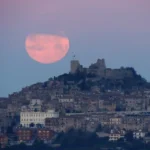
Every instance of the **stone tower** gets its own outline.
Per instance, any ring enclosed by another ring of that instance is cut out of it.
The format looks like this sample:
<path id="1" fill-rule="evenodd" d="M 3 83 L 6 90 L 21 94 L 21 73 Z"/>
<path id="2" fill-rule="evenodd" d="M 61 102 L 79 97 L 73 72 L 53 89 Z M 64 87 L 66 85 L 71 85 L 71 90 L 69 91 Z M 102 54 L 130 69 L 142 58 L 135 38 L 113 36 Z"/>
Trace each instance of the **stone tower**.
<path id="1" fill-rule="evenodd" d="M 71 60 L 70 72 L 73 74 L 76 73 L 77 69 L 80 67 L 80 64 L 78 60 Z"/>
<path id="2" fill-rule="evenodd" d="M 99 70 L 105 70 L 106 68 L 105 59 L 98 59 L 96 64 Z"/>

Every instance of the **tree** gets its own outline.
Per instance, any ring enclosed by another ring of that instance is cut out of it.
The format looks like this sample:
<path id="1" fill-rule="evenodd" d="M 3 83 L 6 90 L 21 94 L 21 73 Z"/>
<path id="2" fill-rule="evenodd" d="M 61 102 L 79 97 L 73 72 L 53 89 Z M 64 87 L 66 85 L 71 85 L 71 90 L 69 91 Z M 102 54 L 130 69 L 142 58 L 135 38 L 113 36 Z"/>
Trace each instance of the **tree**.
<path id="1" fill-rule="evenodd" d="M 60 132 L 57 136 L 54 142 L 55 143 L 62 143 L 62 142 L 64 138 L 64 134 L 65 136 L 64 132 Z"/>
<path id="2" fill-rule="evenodd" d="M 102 129 L 102 128 L 101 124 L 99 124 L 96 129 L 96 132 L 100 132 Z"/>
<path id="3" fill-rule="evenodd" d="M 71 113 L 71 110 L 70 109 L 66 109 L 66 113 Z"/>
<path id="4" fill-rule="evenodd" d="M 32 123 L 28 126 L 32 128 L 36 126 L 34 125 L 36 124 Z"/>
<path id="5" fill-rule="evenodd" d="M 12 134 L 13 132 L 13 127 L 11 126 L 10 125 L 7 129 L 7 134 Z"/>
<path id="6" fill-rule="evenodd" d="M 43 141 L 39 140 L 35 140 L 33 144 L 33 147 L 37 149 L 39 149 L 43 148 L 43 149 L 47 147 L 44 143 Z"/>
<path id="7" fill-rule="evenodd" d="M 36 124 L 37 129 L 38 128 L 42 128 L 42 126 L 39 122 L 38 124 Z"/>
<path id="8" fill-rule="evenodd" d="M 133 132 L 132 131 L 128 131 L 125 136 L 125 138 L 128 142 L 132 142 L 133 140 Z"/>

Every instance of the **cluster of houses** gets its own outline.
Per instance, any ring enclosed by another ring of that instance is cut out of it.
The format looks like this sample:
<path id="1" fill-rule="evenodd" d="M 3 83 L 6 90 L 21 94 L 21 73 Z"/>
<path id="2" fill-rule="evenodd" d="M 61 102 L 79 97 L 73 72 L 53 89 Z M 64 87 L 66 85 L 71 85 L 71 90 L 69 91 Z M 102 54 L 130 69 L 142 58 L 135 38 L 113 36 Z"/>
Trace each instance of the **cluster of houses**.
<path id="1" fill-rule="evenodd" d="M 8 143 L 14 145 L 12 144 L 23 142 L 30 145 L 37 138 L 46 142 L 50 143 L 57 133 L 63 132 L 67 132 L 70 128 L 79 129 L 91 132 L 96 132 L 99 137 L 109 137 L 109 141 L 115 141 L 121 138 L 124 138 L 125 134 L 129 131 L 133 131 L 133 138 L 145 138 L 146 133 L 150 132 L 150 90 L 132 90 L 127 95 L 124 91 L 118 90 L 108 90 L 104 93 L 99 90 L 98 86 L 94 85 L 90 91 L 82 91 L 76 86 L 74 86 L 74 82 L 68 81 L 66 86 L 61 81 L 51 80 L 45 83 L 38 83 L 29 87 L 24 88 L 21 92 L 10 94 L 8 99 L 4 98 L 0 98 L 0 143 L 2 147 L 5 147 Z M 97 127 L 101 124 L 101 130 L 97 132 Z M 7 130 L 12 127 L 13 132 L 11 133 Z M 16 139 L 12 138 L 12 137 L 16 136 Z"/>
<path id="2" fill-rule="evenodd" d="M 0 124 L 1 126 L 0 143 L 3 148 L 8 144 L 17 144 L 23 142 L 29 145 L 33 144 L 33 143 L 37 138 L 46 142 L 46 143 L 50 143 L 56 134 L 62 132 L 66 132 L 71 128 L 84 130 L 82 131 L 96 132 L 99 137 L 109 137 L 109 141 L 115 141 L 124 138 L 125 134 L 129 131 L 133 131 L 133 137 L 138 139 L 139 138 L 145 138 L 146 133 L 150 132 L 149 94 L 150 93 L 146 92 L 145 96 L 136 94 L 136 96 L 131 95 L 125 96 L 120 93 L 112 94 L 109 92 L 104 95 L 100 95 L 87 93 L 81 93 L 74 95 L 58 95 L 54 96 L 49 103 L 45 102 L 40 99 L 31 99 L 28 104 L 23 105 L 18 109 L 12 104 L 8 104 L 7 109 L 1 109 L 1 120 Z M 16 117 L 16 123 L 13 129 L 13 133 L 17 138 L 17 140 L 12 140 L 6 130 L 2 130 L 3 125 L 8 127 L 12 125 L 12 122 L 17 115 L 18 117 L 18 121 Z M 99 125 L 101 125 L 101 130 L 99 131 L 96 130 Z M 120 110 L 115 109 L 120 106 Z M 15 111 L 19 109 L 19 112 Z"/>

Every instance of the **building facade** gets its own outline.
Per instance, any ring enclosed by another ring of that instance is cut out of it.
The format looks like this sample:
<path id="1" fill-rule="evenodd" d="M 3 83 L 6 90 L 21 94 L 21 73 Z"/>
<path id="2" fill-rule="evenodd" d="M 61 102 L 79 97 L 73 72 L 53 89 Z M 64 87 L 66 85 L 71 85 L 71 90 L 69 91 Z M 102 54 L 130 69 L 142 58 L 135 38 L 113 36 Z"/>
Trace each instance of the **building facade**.
<path id="1" fill-rule="evenodd" d="M 33 132 L 31 129 L 18 129 L 16 133 L 18 138 L 19 143 L 20 142 L 24 142 L 32 140 Z"/>
<path id="2" fill-rule="evenodd" d="M 1 148 L 5 148 L 5 147 L 8 143 L 8 137 L 5 135 L 0 135 L 0 144 Z"/>
<path id="3" fill-rule="evenodd" d="M 45 141 L 50 140 L 51 140 L 54 135 L 54 132 L 48 129 L 38 129 L 37 134 L 38 139 L 43 140 L 47 140 Z"/>
<path id="4" fill-rule="evenodd" d="M 70 69 L 71 67 L 70 72 L 74 74 L 74 72 L 75 74 L 78 69 L 79 69 L 80 65 L 80 64 L 78 60 L 72 60 L 71 63 Z"/>
<path id="5" fill-rule="evenodd" d="M 32 112 L 34 111 L 28 112 L 21 112 L 20 115 L 20 124 L 25 127 L 30 127 L 30 126 L 32 123 L 34 127 L 36 125 L 38 124 L 45 125 L 45 118 L 57 118 L 59 117 L 59 113 L 57 112 L 54 111 L 56 110 L 49 110 L 46 112 Z"/>

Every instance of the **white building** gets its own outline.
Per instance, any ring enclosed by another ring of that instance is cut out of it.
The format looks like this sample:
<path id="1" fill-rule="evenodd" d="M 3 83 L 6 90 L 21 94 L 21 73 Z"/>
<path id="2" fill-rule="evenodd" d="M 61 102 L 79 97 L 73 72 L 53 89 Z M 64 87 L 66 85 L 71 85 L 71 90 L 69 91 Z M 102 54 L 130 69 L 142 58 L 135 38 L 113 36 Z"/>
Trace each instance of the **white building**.
<path id="1" fill-rule="evenodd" d="M 63 98 L 59 98 L 59 103 L 65 103 L 74 102 L 74 99 L 70 97 L 61 97 Z"/>
<path id="2" fill-rule="evenodd" d="M 121 137 L 120 133 L 111 133 L 109 136 L 109 141 L 116 141 L 120 139 Z"/>
<path id="3" fill-rule="evenodd" d="M 29 105 L 30 110 L 33 111 L 41 111 L 42 103 L 43 102 L 39 99 L 32 99 Z"/>
<path id="4" fill-rule="evenodd" d="M 22 106 L 21 109 L 21 111 L 27 111 L 28 109 L 28 107 L 26 106 Z"/>
<path id="5" fill-rule="evenodd" d="M 126 131 L 120 130 L 122 131 L 112 130 L 111 129 L 111 133 L 109 135 L 109 141 L 116 141 L 122 138 L 124 138 L 125 132 Z"/>
<path id="6" fill-rule="evenodd" d="M 133 132 L 133 137 L 136 139 L 144 138 L 145 137 L 145 133 L 143 132 L 141 131 L 143 130 L 141 130 Z"/>
<path id="7" fill-rule="evenodd" d="M 121 118 L 110 118 L 110 125 L 117 125 L 121 124 Z"/>
<path id="8" fill-rule="evenodd" d="M 56 110 L 49 110 L 46 112 L 33 112 L 35 111 L 27 112 L 28 111 L 22 112 L 20 114 L 20 124 L 25 127 L 29 127 L 32 122 L 34 125 L 41 124 L 41 125 L 45 125 L 45 119 L 48 118 L 57 118 L 59 117 L 59 113 L 57 112 L 54 111 Z"/>
<path id="9" fill-rule="evenodd" d="M 42 101 L 39 99 L 32 99 L 30 103 L 30 105 L 36 105 L 34 104 L 42 105 Z"/>

